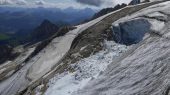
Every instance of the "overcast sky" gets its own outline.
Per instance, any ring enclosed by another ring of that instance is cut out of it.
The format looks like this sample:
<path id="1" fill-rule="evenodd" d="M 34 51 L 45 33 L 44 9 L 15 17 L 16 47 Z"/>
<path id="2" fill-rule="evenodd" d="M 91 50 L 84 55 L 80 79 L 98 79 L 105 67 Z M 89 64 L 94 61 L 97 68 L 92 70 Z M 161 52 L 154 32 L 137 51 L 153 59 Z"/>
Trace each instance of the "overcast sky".
<path id="1" fill-rule="evenodd" d="M 43 6 L 54 7 L 63 8 L 72 7 L 79 8 L 83 8 L 87 7 L 96 8 L 111 7 L 119 3 L 119 4 L 122 3 L 128 3 L 132 0 L 0 0 L 0 5 L 10 5 L 25 6 Z"/>

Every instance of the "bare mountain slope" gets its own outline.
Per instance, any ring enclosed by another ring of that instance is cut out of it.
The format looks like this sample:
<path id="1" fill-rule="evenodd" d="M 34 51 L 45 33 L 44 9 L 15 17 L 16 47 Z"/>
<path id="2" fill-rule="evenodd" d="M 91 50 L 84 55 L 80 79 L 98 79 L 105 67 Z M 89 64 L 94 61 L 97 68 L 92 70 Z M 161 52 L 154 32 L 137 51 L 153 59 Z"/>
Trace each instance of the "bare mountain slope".
<path id="1" fill-rule="evenodd" d="M 160 3 L 163 1 L 157 1 L 159 2 L 154 2 L 142 4 L 134 6 L 129 6 L 114 12 L 108 14 L 87 23 L 81 25 L 75 26 L 78 28 L 71 30 L 63 36 L 57 37 L 52 40 L 48 45 L 35 56 L 25 63 L 24 61 L 17 61 L 23 56 L 18 57 L 15 64 L 21 64 L 22 66 L 16 70 L 12 71 L 13 75 L 10 74 L 9 78 L 6 79 L 0 82 L 0 95 L 10 95 L 19 94 L 32 95 L 36 94 L 57 95 L 70 95 L 76 93 L 77 90 L 84 87 L 86 88 L 77 93 L 79 95 L 83 95 L 81 94 L 90 95 L 88 94 L 94 95 L 99 94 L 103 95 L 105 90 L 108 91 L 115 89 L 109 86 L 113 86 L 116 87 L 114 83 L 119 86 L 115 80 L 111 78 L 115 76 L 114 73 L 118 73 L 118 76 L 125 74 L 122 79 L 127 76 L 129 80 L 124 80 L 127 82 L 134 81 L 133 77 L 130 76 L 133 69 L 125 69 L 139 59 L 145 61 L 138 68 L 142 67 L 147 68 L 145 62 L 150 61 L 156 62 L 157 57 L 153 57 L 159 54 L 156 53 L 167 54 L 167 55 L 160 55 L 160 60 L 164 56 L 168 57 L 168 43 L 168 39 L 164 39 L 165 33 L 161 34 L 155 26 L 158 23 L 164 27 L 163 21 L 168 26 L 169 20 L 165 18 L 168 16 L 168 12 L 162 10 L 166 10 L 169 3 Z M 112 26 L 119 27 L 120 20 L 126 22 L 126 21 L 135 18 L 140 18 L 145 19 L 149 22 L 152 27 L 148 29 L 153 29 L 157 30 L 148 34 L 142 42 L 136 45 L 128 46 L 122 45 L 119 43 L 115 43 L 112 36 L 114 33 L 110 27 Z M 24 58 L 30 55 L 30 53 L 34 51 L 36 45 L 29 48 L 30 50 L 28 54 L 23 53 Z M 168 69 L 165 69 L 166 71 L 161 78 L 165 80 L 168 75 Z M 165 85 L 161 87 L 165 91 L 164 86 L 168 85 L 168 81 L 163 80 L 166 84 L 161 83 L 158 85 Z M 100 82 L 101 78 L 106 78 L 106 83 L 109 81 L 109 85 L 102 85 L 102 83 L 105 84 L 105 81 L 101 80 Z M 156 58 L 152 60 L 148 59 L 142 59 L 150 55 L 154 58 Z M 5 66 L 1 66 L 1 71 L 7 71 L 6 64 Z M 157 69 L 156 65 L 148 64 L 152 72 L 152 65 Z M 92 80 L 91 85 L 85 87 L 88 82 Z M 115 92 L 111 93 L 105 93 L 109 95 L 114 93 L 119 95 L 119 92 Z M 152 5 L 156 5 L 147 9 L 142 9 Z M 101 71 L 104 72 L 98 79 L 98 76 Z M 125 84 L 124 90 L 127 86 L 130 90 L 130 87 Z M 127 53 L 124 52 L 129 49 L 131 50 Z M 111 75 L 106 76 L 108 71 Z M 152 12 L 158 11 L 160 13 L 154 13 Z M 121 60 L 114 61 L 115 58 Z M 11 66 L 13 62 L 7 64 Z M 105 70 L 109 64 L 109 68 L 105 71 Z M 127 56 L 120 57 L 122 54 Z M 159 43 L 163 44 L 159 47 Z M 125 60 L 126 64 L 122 64 Z M 127 74 L 122 71 L 126 71 L 127 70 Z M 163 91 L 158 91 L 159 94 Z M 114 80 L 110 82 L 109 79 Z M 158 88 L 156 85 L 154 89 Z M 156 47 L 155 49 L 150 46 Z M 147 50 L 151 51 L 152 52 L 147 52 Z M 152 76 L 153 73 L 149 72 Z M 92 85 L 94 88 L 89 87 Z M 105 41 L 107 40 L 113 40 L 111 41 Z M 158 52 L 154 52 L 158 49 Z M 156 81 L 153 81 L 153 85 Z M 99 84 L 95 84 L 96 81 Z M 154 14 L 147 15 L 150 13 Z M 144 10 L 147 12 L 142 12 Z M 169 64 L 164 64 L 167 66 Z M 89 89 L 90 93 L 87 91 Z M 129 90 L 131 94 L 132 91 Z M 98 91 L 100 93 L 95 93 Z M 137 78 L 136 75 L 134 78 Z M 117 63 L 115 64 L 111 62 Z M 117 89 L 114 90 L 117 91 Z"/>

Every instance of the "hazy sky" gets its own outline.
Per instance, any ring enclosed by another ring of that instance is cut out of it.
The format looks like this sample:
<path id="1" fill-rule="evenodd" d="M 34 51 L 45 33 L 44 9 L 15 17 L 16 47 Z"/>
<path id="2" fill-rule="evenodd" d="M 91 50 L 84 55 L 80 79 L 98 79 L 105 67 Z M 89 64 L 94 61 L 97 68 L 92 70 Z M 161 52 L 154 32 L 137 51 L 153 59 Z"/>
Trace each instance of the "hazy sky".
<path id="1" fill-rule="evenodd" d="M 0 5 L 15 5 L 22 6 L 20 5 L 25 6 L 43 6 L 54 7 L 65 8 L 69 7 L 82 8 L 88 7 L 97 8 L 110 7 L 115 5 L 119 3 L 129 3 L 131 0 L 0 0 Z M 5 1 L 5 3 L 3 2 Z"/>

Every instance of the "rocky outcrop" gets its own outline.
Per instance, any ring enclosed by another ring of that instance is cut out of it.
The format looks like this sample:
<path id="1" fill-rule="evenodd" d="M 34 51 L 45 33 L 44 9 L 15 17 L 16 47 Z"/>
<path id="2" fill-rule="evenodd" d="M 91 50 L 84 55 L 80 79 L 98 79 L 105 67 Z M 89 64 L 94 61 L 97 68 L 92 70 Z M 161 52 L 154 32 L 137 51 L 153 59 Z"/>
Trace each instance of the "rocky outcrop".
<path id="1" fill-rule="evenodd" d="M 11 46 L 5 45 L 1 45 L 3 46 L 0 46 L 1 53 L 0 54 L 0 64 L 4 63 L 6 61 L 11 60 L 11 61 L 15 59 L 19 54 L 20 53 L 15 53 L 13 52 L 13 48 Z"/>
<path id="2" fill-rule="evenodd" d="M 132 0 L 129 4 L 129 5 L 133 5 L 140 4 L 142 2 L 139 0 Z"/>

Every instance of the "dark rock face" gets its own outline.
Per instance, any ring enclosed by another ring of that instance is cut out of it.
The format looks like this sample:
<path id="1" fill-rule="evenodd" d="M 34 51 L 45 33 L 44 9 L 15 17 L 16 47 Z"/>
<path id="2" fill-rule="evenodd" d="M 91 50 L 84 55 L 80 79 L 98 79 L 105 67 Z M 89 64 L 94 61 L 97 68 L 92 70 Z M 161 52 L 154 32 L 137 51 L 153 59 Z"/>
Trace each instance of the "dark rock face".
<path id="1" fill-rule="evenodd" d="M 0 46 L 1 53 L 0 54 L 0 64 L 1 64 L 8 60 L 12 60 L 16 58 L 19 54 L 20 53 L 12 53 L 13 48 L 7 45 L 2 45 L 4 46 Z"/>
<path id="2" fill-rule="evenodd" d="M 142 3 L 140 1 L 140 0 L 133 0 L 128 4 L 130 5 L 134 5 Z"/>
<path id="3" fill-rule="evenodd" d="M 129 21 L 122 23 L 121 22 L 118 26 L 114 26 L 112 27 L 113 31 L 113 35 L 115 42 L 127 45 L 130 45 L 135 44 L 141 41 L 143 38 L 145 34 L 145 33 L 149 32 L 151 24 L 150 26 L 150 24 L 147 20 L 143 19 L 137 19 L 135 20 Z"/>
<path id="4" fill-rule="evenodd" d="M 47 20 L 44 20 L 41 25 L 37 27 L 34 31 L 32 35 L 33 35 L 33 38 L 34 42 L 35 42 L 47 39 L 47 38 L 52 36 L 53 35 L 58 31 L 59 27 L 56 25 Z"/>
<path id="5" fill-rule="evenodd" d="M 123 3 L 124 4 L 118 5 L 120 4 L 117 5 L 113 8 L 106 8 L 101 10 L 97 13 L 94 15 L 92 19 L 95 19 L 108 13 L 115 11 L 124 7 L 127 6 L 127 5 Z"/>
<path id="6" fill-rule="evenodd" d="M 150 0 L 146 0 L 141 3 L 150 2 Z"/>

